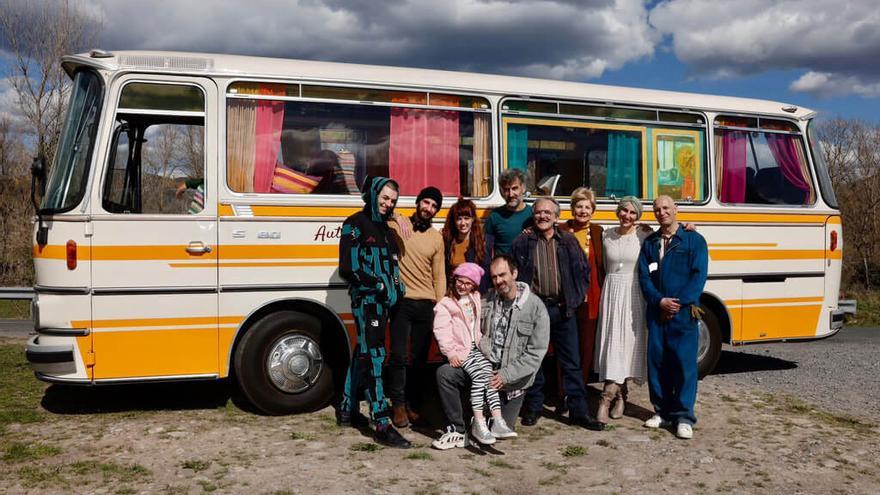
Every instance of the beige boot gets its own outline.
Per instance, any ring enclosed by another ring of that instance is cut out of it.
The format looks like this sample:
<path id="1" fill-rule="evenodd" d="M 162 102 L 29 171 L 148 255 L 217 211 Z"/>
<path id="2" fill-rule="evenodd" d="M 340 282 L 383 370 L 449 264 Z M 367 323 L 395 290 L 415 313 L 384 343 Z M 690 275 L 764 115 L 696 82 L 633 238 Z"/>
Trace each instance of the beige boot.
<path id="1" fill-rule="evenodd" d="M 605 424 L 609 422 L 609 409 L 614 398 L 617 392 L 618 387 L 616 383 L 612 382 L 606 382 L 601 396 L 601 400 L 597 411 L 596 418 L 599 423 Z"/>
<path id="2" fill-rule="evenodd" d="M 618 419 L 622 418 L 624 413 L 628 391 L 627 382 L 625 381 L 622 385 L 618 386 L 613 405 L 610 412 L 610 417 L 613 419 Z"/>

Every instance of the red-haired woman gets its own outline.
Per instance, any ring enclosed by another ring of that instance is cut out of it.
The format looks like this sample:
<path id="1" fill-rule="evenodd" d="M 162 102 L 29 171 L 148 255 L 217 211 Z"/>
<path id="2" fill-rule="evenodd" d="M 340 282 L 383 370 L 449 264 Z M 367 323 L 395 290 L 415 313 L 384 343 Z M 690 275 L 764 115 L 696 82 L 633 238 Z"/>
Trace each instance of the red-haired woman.
<path id="1" fill-rule="evenodd" d="M 482 225 L 478 217 L 475 204 L 469 200 L 460 198 L 449 209 L 442 232 L 445 250 L 447 281 L 453 280 L 452 273 L 456 267 L 465 262 L 475 263 L 485 268 L 486 261 L 486 249 Z M 485 281 L 480 287 L 485 287 Z"/>

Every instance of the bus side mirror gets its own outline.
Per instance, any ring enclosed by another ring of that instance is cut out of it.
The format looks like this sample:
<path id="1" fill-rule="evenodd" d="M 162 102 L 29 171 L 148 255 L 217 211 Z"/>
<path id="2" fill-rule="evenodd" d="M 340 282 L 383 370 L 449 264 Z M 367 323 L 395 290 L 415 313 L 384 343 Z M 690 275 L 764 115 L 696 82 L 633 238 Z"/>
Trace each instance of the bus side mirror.
<path id="1" fill-rule="evenodd" d="M 37 214 L 37 225 L 36 242 L 41 247 L 47 244 L 48 238 L 48 228 L 43 224 L 40 212 L 40 203 L 45 193 L 46 185 L 46 160 L 44 154 L 40 153 L 34 159 L 31 166 L 32 181 L 31 188 L 31 200 Z"/>
<path id="2" fill-rule="evenodd" d="M 39 203 L 45 193 L 46 183 L 46 157 L 41 153 L 34 157 L 31 167 L 32 182 L 31 193 L 31 199 L 35 209 L 39 211 Z"/>

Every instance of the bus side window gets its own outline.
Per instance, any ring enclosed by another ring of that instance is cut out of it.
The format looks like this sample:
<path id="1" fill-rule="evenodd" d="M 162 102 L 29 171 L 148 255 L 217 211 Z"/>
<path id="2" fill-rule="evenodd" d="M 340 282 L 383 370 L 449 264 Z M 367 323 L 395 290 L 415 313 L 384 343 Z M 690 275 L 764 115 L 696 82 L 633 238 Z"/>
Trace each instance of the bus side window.
<path id="1" fill-rule="evenodd" d="M 106 211 L 124 214 L 199 214 L 204 208 L 204 98 L 200 90 L 194 86 L 139 83 L 131 83 L 124 86 L 116 118 L 117 122 L 103 190 L 102 204 Z M 179 191 L 181 184 L 188 186 Z"/>
<path id="2" fill-rule="evenodd" d="M 385 90 L 304 86 L 302 96 L 340 100 L 331 102 L 273 100 L 266 97 L 300 93 L 286 85 L 255 83 L 253 88 L 236 85 L 227 94 L 227 184 L 233 192 L 281 194 L 360 195 L 359 186 L 366 176 L 390 176 L 399 182 L 401 195 L 415 195 L 427 185 L 437 186 L 447 196 L 485 197 L 490 191 L 491 149 L 491 114 L 475 112 L 465 105 L 469 100 L 448 95 L 432 98 L 435 105 L 459 106 L 461 110 L 429 108 L 423 94 L 413 93 L 414 102 L 427 108 L 413 108 L 384 105 L 373 106 L 341 101 L 353 97 L 390 103 L 406 103 L 395 99 L 398 92 L 383 101 Z M 255 92 L 262 96 L 259 100 L 246 97 Z"/>

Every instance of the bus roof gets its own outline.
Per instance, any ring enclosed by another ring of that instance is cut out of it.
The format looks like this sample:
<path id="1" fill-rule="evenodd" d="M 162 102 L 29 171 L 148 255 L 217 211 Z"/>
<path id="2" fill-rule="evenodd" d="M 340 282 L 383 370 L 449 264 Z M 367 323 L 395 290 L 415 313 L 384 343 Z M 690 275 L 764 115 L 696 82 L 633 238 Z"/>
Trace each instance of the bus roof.
<path id="1" fill-rule="evenodd" d="M 597 103 L 662 106 L 673 109 L 702 110 L 736 113 L 753 113 L 806 120 L 816 115 L 812 110 L 787 103 L 766 100 L 669 91 L 532 78 L 439 70 L 272 58 L 219 54 L 152 51 L 138 51 L 100 52 L 101 56 L 95 56 L 88 53 L 62 57 L 64 68 L 71 73 L 78 67 L 85 65 L 107 70 L 131 70 L 168 73 L 207 74 L 229 77 L 266 78 L 293 78 L 304 80 L 407 87 L 418 86 L 437 90 L 557 99 L 584 100 Z"/>

